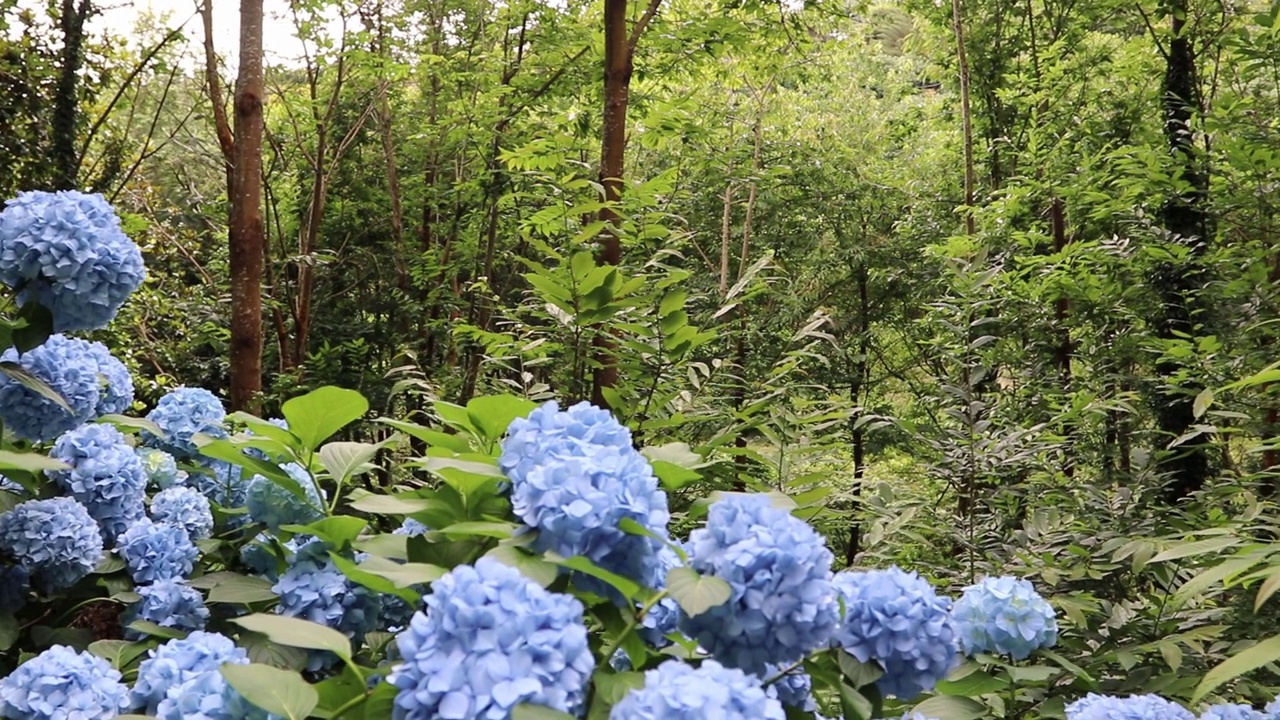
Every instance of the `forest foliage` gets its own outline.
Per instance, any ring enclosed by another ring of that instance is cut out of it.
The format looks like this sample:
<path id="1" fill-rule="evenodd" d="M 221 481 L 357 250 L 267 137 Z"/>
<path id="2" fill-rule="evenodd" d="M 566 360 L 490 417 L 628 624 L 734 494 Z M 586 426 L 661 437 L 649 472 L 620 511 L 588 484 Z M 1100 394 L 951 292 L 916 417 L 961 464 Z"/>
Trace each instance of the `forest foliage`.
<path id="1" fill-rule="evenodd" d="M 245 48 L 215 47 L 201 16 L 142 17 L 133 32 L 95 30 L 93 0 L 36 5 L 0 0 L 0 197 L 71 188 L 104 195 L 145 257 L 146 279 L 110 323 L 85 335 L 108 346 L 130 373 L 137 397 L 116 415 L 145 415 L 177 387 L 210 388 L 257 431 L 300 399 L 348 387 L 367 405 L 321 438 L 274 437 L 295 455 L 331 437 L 371 450 L 343 470 L 320 469 L 336 517 L 340 497 L 374 528 L 388 509 L 358 493 L 425 492 L 457 480 L 428 461 L 438 449 L 495 457 L 509 418 L 490 398 L 605 406 L 645 449 L 671 499 L 673 536 L 701 524 L 710 492 L 751 491 L 784 496 L 834 551 L 836 568 L 909 566 L 954 596 L 988 575 L 1029 579 L 1057 612 L 1061 636 L 1030 665 L 983 656 L 941 686 L 938 696 L 970 699 L 937 717 L 1064 717 L 1065 704 L 1086 693 L 1156 693 L 1196 708 L 1205 698 L 1262 705 L 1280 693 L 1274 595 L 1280 584 L 1276 495 L 1280 462 L 1280 219 L 1280 3 L 1263 0 L 984 0 L 790 3 L 698 0 L 492 3 L 485 0 L 295 0 L 266 29 L 298 39 L 302 57 L 269 60 L 255 81 L 262 103 L 245 105 Z M 13 306 L 0 338 L 19 346 L 48 319 Z M 492 521 L 468 504 L 428 527 Z M 244 249 L 237 220 L 259 223 L 261 257 Z M 488 536 L 476 529 L 473 548 L 433 567 L 474 561 Z M 237 162 L 261 195 L 246 208 Z M 260 109 L 261 148 L 242 140 Z M 245 464 L 244 453 L 223 447 L 219 460 Z"/>

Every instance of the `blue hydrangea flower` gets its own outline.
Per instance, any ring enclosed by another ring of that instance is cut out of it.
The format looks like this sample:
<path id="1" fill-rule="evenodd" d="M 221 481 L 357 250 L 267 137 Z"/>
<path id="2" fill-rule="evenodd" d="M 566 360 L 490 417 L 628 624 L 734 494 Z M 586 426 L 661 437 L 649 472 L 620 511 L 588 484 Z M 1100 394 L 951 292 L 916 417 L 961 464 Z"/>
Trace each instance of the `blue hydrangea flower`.
<path id="1" fill-rule="evenodd" d="M 145 273 L 140 249 L 124 233 L 113 209 L 101 194 L 88 194 L 70 190 L 56 192 L 28 191 L 9 201 L 0 216 L 0 282 L 19 290 L 17 298 L 22 305 L 34 301 L 52 311 L 55 332 L 105 328 L 124 302 L 143 282 Z"/>
<path id="2" fill-rule="evenodd" d="M 206 466 L 202 466 L 200 471 L 192 473 L 188 478 L 187 485 L 196 489 L 221 508 L 244 508 L 247 501 L 247 483 L 240 466 L 219 460 L 213 460 Z M 232 516 L 228 523 L 231 527 L 239 527 L 249 521 L 247 513 Z"/>
<path id="3" fill-rule="evenodd" d="M 349 580 L 327 557 L 304 557 L 300 554 L 295 556 L 289 569 L 280 576 L 272 589 L 281 599 L 274 611 L 278 614 L 305 619 L 338 630 L 359 645 L 367 633 L 377 628 L 382 599 L 379 594 Z M 336 657 L 329 653 L 311 652 L 307 667 L 314 672 L 335 661 Z"/>
<path id="4" fill-rule="evenodd" d="M 1265 706 L 1264 711 L 1268 717 L 1268 720 L 1280 720 L 1280 695 L 1271 702 Z"/>
<path id="5" fill-rule="evenodd" d="M 159 426 L 164 434 L 158 437 L 147 431 L 142 432 L 142 439 L 147 445 L 167 451 L 177 459 L 187 460 L 194 459 L 198 454 L 198 448 L 194 440 L 194 435 L 201 434 L 219 438 L 227 437 L 227 432 L 223 424 L 226 414 L 221 401 L 209 391 L 198 388 L 180 387 L 163 396 L 152 411 L 147 415 L 147 419 Z"/>
<path id="6" fill-rule="evenodd" d="M 196 630 L 185 638 L 170 640 L 148 652 L 148 658 L 141 663 L 136 682 L 131 694 L 132 707 L 153 715 L 169 688 L 179 685 L 203 673 L 216 670 L 223 664 L 250 664 L 247 652 L 224 635 Z"/>
<path id="7" fill-rule="evenodd" d="M 828 643 L 838 621 L 838 604 L 830 567 L 833 558 L 822 537 L 804 522 L 782 509 L 773 507 L 769 498 L 763 495 L 730 494 L 710 507 L 706 527 L 692 532 L 688 545 L 691 567 L 701 574 L 715 576 L 728 583 L 733 593 L 728 601 L 694 617 L 681 617 L 680 629 L 723 664 L 757 674 L 764 673 L 767 663 L 789 664 L 802 658 L 812 650 Z"/>
<path id="8" fill-rule="evenodd" d="M 180 684 L 168 687 L 163 699 L 159 702 L 155 714 L 161 720 L 282 720 L 279 716 L 272 715 L 251 703 L 230 686 L 220 672 L 211 670 L 200 673 Z"/>
<path id="9" fill-rule="evenodd" d="M 393 531 L 393 534 L 413 537 L 423 535 L 429 532 L 429 528 L 421 522 L 412 518 L 405 518 L 401 526 Z"/>
<path id="10" fill-rule="evenodd" d="M 18 561 L 44 591 L 49 592 L 70 587 L 94 570 L 103 557 L 103 542 L 100 530 L 86 508 L 72 497 L 59 497 L 50 499 L 25 501 L 0 517 L 0 548 Z"/>
<path id="11" fill-rule="evenodd" d="M 187 478 L 186 473 L 179 470 L 176 462 L 172 455 L 161 450 L 144 446 L 135 448 L 135 452 L 139 457 L 148 476 L 150 483 L 160 490 L 167 489 L 176 485 L 184 485 Z"/>
<path id="12" fill-rule="evenodd" d="M 69 465 L 71 469 L 48 472 L 49 476 L 63 491 L 81 502 L 98 523 L 106 542 L 111 543 L 135 521 L 145 514 L 144 506 L 147 478 L 145 468 L 122 433 L 110 425 L 87 424 L 63 434 L 54 445 L 49 455 Z"/>
<path id="13" fill-rule="evenodd" d="M 213 529 L 213 519 L 209 501 L 195 489 L 181 486 L 175 486 L 157 493 L 151 502 L 151 518 L 158 523 L 166 523 L 182 527 L 193 541 L 210 537 Z"/>
<path id="14" fill-rule="evenodd" d="M 8 492 L 20 496 L 26 496 L 28 491 L 20 484 L 5 476 L 0 473 L 0 491 Z"/>
<path id="15" fill-rule="evenodd" d="M 784 720 L 785 714 L 781 703 L 765 691 L 758 678 L 733 668 L 727 668 L 709 659 L 696 669 L 681 661 L 668 661 L 645 673 L 645 684 L 643 688 L 630 691 L 611 711 L 609 720 L 780 720 Z"/>
<path id="16" fill-rule="evenodd" d="M 120 414 L 125 412 L 132 406 L 135 390 L 133 380 L 125 365 L 103 344 L 98 342 L 88 342 L 89 354 L 97 366 L 99 397 L 93 416 L 98 417 L 110 414 Z"/>
<path id="17" fill-rule="evenodd" d="M 534 546 L 537 551 L 552 551 L 566 557 L 584 556 L 598 566 L 650 588 L 661 583 L 658 556 L 663 542 L 650 537 L 626 533 L 618 527 L 623 519 L 629 519 L 661 536 L 666 536 L 669 517 L 667 500 L 647 460 L 635 450 L 597 446 L 587 457 L 571 456 L 549 458 L 512 483 L 511 498 L 514 513 L 527 525 L 539 531 Z M 575 580 L 582 589 L 616 598 L 617 593 L 604 582 L 579 574 Z"/>
<path id="18" fill-rule="evenodd" d="M 966 588 L 961 598 L 956 602 L 953 613 L 965 655 L 987 652 L 1007 654 L 1014 660 L 1021 660 L 1030 656 L 1036 649 L 1052 647 L 1056 642 L 1058 630 L 1054 610 L 1036 591 L 1029 581 L 1012 577 L 985 578 L 979 583 Z"/>
<path id="19" fill-rule="evenodd" d="M 959 647 L 955 625 L 950 613 L 951 601 L 938 595 L 930 583 L 915 573 L 892 567 L 886 570 L 839 573 L 834 582 L 844 601 L 845 615 L 833 641 L 863 663 L 875 660 L 885 672 L 876 683 L 883 693 L 908 700 L 935 686 L 956 664 Z"/>
<path id="20" fill-rule="evenodd" d="M 134 523 L 118 540 L 117 550 L 124 560 L 135 582 L 142 585 L 164 580 L 184 577 L 191 573 L 199 551 L 181 526 L 154 523 L 151 519 L 144 517 Z"/>
<path id="21" fill-rule="evenodd" d="M 1200 720 L 1268 720 L 1267 715 L 1246 704 L 1219 704 L 1208 708 L 1200 715 Z"/>
<path id="22" fill-rule="evenodd" d="M 772 697 L 776 697 L 785 707 L 791 707 L 806 712 L 816 712 L 817 704 L 812 692 L 812 679 L 809 674 L 799 669 L 794 669 L 780 677 L 765 689 Z M 779 666 L 771 665 L 766 668 L 766 672 L 760 682 L 765 682 L 773 679 L 786 668 Z"/>
<path id="23" fill-rule="evenodd" d="M 653 648 L 661 649 L 671 644 L 668 635 L 677 632 L 680 618 L 680 609 L 678 603 L 670 597 L 665 597 L 656 604 L 652 606 L 642 619 L 639 634 Z M 658 553 L 660 583 L 654 589 L 665 589 L 667 572 L 683 565 L 681 559 L 670 547 L 664 546 Z"/>
<path id="24" fill-rule="evenodd" d="M 1195 720 L 1194 714 L 1177 704 L 1164 699 L 1156 695 L 1136 695 L 1124 698 L 1091 694 L 1066 706 L 1067 720 Z"/>
<path id="25" fill-rule="evenodd" d="M 45 343 L 22 354 L 11 348 L 0 354 L 0 362 L 15 363 L 57 393 L 70 407 L 70 412 L 51 399 L 40 394 L 7 375 L 0 373 L 0 420 L 6 429 L 23 439 L 41 442 L 50 440 L 92 419 L 100 400 L 97 362 L 93 358 L 87 341 L 53 334 Z"/>
<path id="26" fill-rule="evenodd" d="M 395 668 L 388 681 L 398 688 L 392 715 L 395 720 L 428 720 L 436 718 L 507 720 L 516 704 L 530 703 L 579 716 L 584 708 L 586 687 L 596 664 L 588 646 L 582 603 L 569 595 L 548 592 L 515 569 L 487 556 L 472 566 L 458 566 L 432 585 L 432 592 L 423 599 L 427 609 L 414 615 L 409 627 L 397 636 L 396 644 L 403 662 Z"/>
<path id="27" fill-rule="evenodd" d="M 325 517 L 325 504 L 310 473 L 303 467 L 295 463 L 290 463 L 280 467 L 299 487 L 307 499 L 301 498 L 275 481 L 261 475 L 254 475 L 250 480 L 247 487 L 246 505 L 251 519 L 277 531 L 282 525 L 297 524 L 304 525 Z"/>
<path id="28" fill-rule="evenodd" d="M 129 625 L 139 620 L 149 621 L 165 627 L 186 631 L 204 629 L 210 614 L 199 591 L 180 579 L 168 579 L 137 587 L 136 592 L 141 596 L 140 600 L 132 604 L 120 619 L 125 629 L 125 638 L 131 640 L 141 640 L 146 634 L 128 629 Z"/>
<path id="29" fill-rule="evenodd" d="M 938 719 L 913 711 L 909 711 L 902 716 L 901 720 L 936 720 Z"/>
<path id="30" fill-rule="evenodd" d="M 556 402 L 548 402 L 533 411 L 527 419 L 516 419 L 509 426 L 502 444 L 499 466 L 512 482 L 523 481 L 530 470 L 545 463 L 551 458 L 592 455 L 600 446 L 619 450 L 632 449 L 632 437 L 629 429 L 622 425 L 607 411 L 583 401 L 562 412 Z"/>
<path id="31" fill-rule="evenodd" d="M 105 660 L 86 651 L 78 653 L 69 646 L 55 645 L 20 665 L 0 683 L 0 716 L 12 720 L 61 720 L 78 719 L 105 720 L 127 711 L 129 707 L 129 690 L 121 681 L 121 674 Z"/>

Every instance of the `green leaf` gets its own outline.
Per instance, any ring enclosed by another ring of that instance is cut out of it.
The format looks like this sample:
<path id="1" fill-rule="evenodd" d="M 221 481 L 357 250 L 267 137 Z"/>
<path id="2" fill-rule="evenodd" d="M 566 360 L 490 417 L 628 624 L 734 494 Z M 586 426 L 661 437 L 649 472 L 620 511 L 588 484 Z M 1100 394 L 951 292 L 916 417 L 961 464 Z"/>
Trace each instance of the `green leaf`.
<path id="1" fill-rule="evenodd" d="M 1203 416 L 1214 401 L 1214 391 L 1210 388 L 1206 387 L 1194 398 L 1193 405 L 1193 416 L 1198 419 Z"/>
<path id="2" fill-rule="evenodd" d="M 471 418 L 466 408 L 455 404 L 442 401 L 434 401 L 433 408 L 445 423 L 457 429 L 479 434 L 478 430 L 472 423 Z"/>
<path id="3" fill-rule="evenodd" d="M 841 682 L 839 692 L 842 713 L 845 720 L 869 720 L 873 717 L 875 710 L 871 702 L 854 688 L 845 683 Z"/>
<path id="4" fill-rule="evenodd" d="M 306 667 L 308 655 L 306 650 L 279 644 L 272 641 L 264 635 L 246 630 L 240 633 L 236 643 L 246 651 L 251 662 L 264 664 L 279 668 L 300 671 Z"/>
<path id="5" fill-rule="evenodd" d="M 1150 560 L 1151 564 L 1181 559 L 1193 556 L 1214 553 L 1241 544 L 1242 540 L 1236 537 L 1226 536 L 1191 542 L 1178 544 L 1158 554 Z"/>
<path id="6" fill-rule="evenodd" d="M 54 319 L 52 313 L 49 309 L 37 302 L 29 302 L 21 308 L 17 316 L 23 323 L 13 329 L 11 340 L 15 349 L 20 353 L 24 353 L 44 343 L 53 332 Z"/>
<path id="7" fill-rule="evenodd" d="M 295 647 L 318 650 L 330 651 L 347 660 L 351 659 L 351 642 L 346 636 L 326 626 L 308 621 L 279 615 L 258 613 L 230 620 L 246 629 L 265 635 L 274 642 Z"/>
<path id="8" fill-rule="evenodd" d="M 74 411 L 64 398 L 38 377 L 28 371 L 16 362 L 8 361 L 0 361 L 0 374 L 4 374 L 33 392 L 53 402 L 68 413 L 74 415 Z"/>
<path id="9" fill-rule="evenodd" d="M 272 590 L 272 583 L 260 578 L 247 576 L 230 572 L 218 574 L 223 576 L 218 582 L 211 586 L 207 599 L 208 602 L 235 604 L 246 604 L 275 601 L 279 598 Z"/>
<path id="10" fill-rule="evenodd" d="M 450 434 L 411 423 L 387 418 L 379 418 L 376 422 L 388 425 L 422 441 L 433 447 L 438 447 L 450 450 L 457 453 L 466 453 L 474 451 L 468 438 L 462 435 Z"/>
<path id="11" fill-rule="evenodd" d="M 1191 701 L 1195 704 L 1225 682 L 1280 659 L 1280 636 L 1273 636 L 1238 653 L 1212 669 L 1204 677 L 1193 693 Z"/>
<path id="12" fill-rule="evenodd" d="M 157 424 L 144 418 L 136 418 L 118 414 L 108 414 L 97 418 L 96 422 L 110 424 L 115 426 L 123 431 L 130 430 L 146 431 L 158 436 L 163 436 L 164 432 Z"/>
<path id="13" fill-rule="evenodd" d="M 967 665 L 971 671 L 954 680 L 950 679 L 939 682 L 936 687 L 936 692 L 943 695 L 974 696 L 1003 691 L 1008 689 L 1008 683 L 990 674 L 973 663 Z"/>
<path id="14" fill-rule="evenodd" d="M 144 620 L 138 620 L 131 623 L 127 628 L 152 636 L 168 639 L 178 639 L 185 638 L 188 633 L 173 628 L 165 627 L 153 622 Z"/>
<path id="15" fill-rule="evenodd" d="M 548 551 L 545 556 L 549 561 L 566 568 L 577 571 L 596 578 L 604 582 L 620 592 L 626 599 L 635 600 L 641 595 L 641 588 L 638 584 L 626 578 L 598 567 L 586 557 L 576 556 L 569 558 L 564 558 Z"/>
<path id="16" fill-rule="evenodd" d="M 144 642 L 135 642 L 123 640 L 113 640 L 107 639 L 91 643 L 88 648 L 89 652 L 110 662 L 115 669 L 122 670 L 133 661 L 151 649 L 152 645 Z"/>
<path id="17" fill-rule="evenodd" d="M 367 526 L 369 522 L 360 518 L 339 515 L 325 518 L 306 525 L 286 525 L 281 528 L 286 531 L 314 536 L 337 548 L 341 548 L 347 544 L 354 541 Z"/>
<path id="18" fill-rule="evenodd" d="M 341 484 L 354 477 L 378 468 L 372 462 L 382 445 L 356 442 L 331 442 L 321 446 L 317 453 L 321 465 L 335 481 Z"/>
<path id="19" fill-rule="evenodd" d="M 545 588 L 551 585 L 559 575 L 559 570 L 556 565 L 538 556 L 533 555 L 512 544 L 501 543 L 486 554 L 509 566 L 517 569 L 526 577 Z"/>
<path id="20" fill-rule="evenodd" d="M 987 707 L 982 703 L 967 697 L 948 695 L 937 695 L 914 706 L 913 711 L 923 716 L 943 720 L 977 720 L 987 715 Z"/>
<path id="21" fill-rule="evenodd" d="M 864 663 L 844 650 L 839 650 L 836 655 L 837 663 L 841 671 L 852 687 L 859 690 L 872 684 L 884 674 L 882 669 L 876 664 L 872 662 Z"/>
<path id="22" fill-rule="evenodd" d="M 364 695 L 367 690 L 366 681 L 362 678 L 349 666 L 344 666 L 341 674 L 324 680 L 313 686 L 318 694 L 318 704 L 313 712 L 317 717 L 327 718 L 348 702 Z"/>
<path id="23" fill-rule="evenodd" d="M 350 579 L 378 593 L 394 595 L 415 606 L 421 599 L 417 593 L 411 590 L 399 588 L 390 580 L 369 572 L 342 556 L 331 552 L 330 559 L 339 570 Z M 384 562 L 394 562 L 383 559 Z"/>
<path id="24" fill-rule="evenodd" d="M 669 291 L 663 298 L 660 304 L 658 313 L 660 317 L 665 317 L 678 310 L 682 310 L 686 304 L 688 296 L 688 291 L 680 287 Z"/>
<path id="25" fill-rule="evenodd" d="M 644 674 L 639 672 L 616 672 L 600 670 L 596 672 L 593 677 L 594 683 L 597 693 L 601 695 L 609 705 L 616 705 L 632 690 L 639 689 L 644 686 Z"/>
<path id="26" fill-rule="evenodd" d="M 351 508 L 362 512 L 374 514 L 407 515 L 422 512 L 431 508 L 432 504 L 429 500 L 416 497 L 405 497 L 367 493 L 363 494 L 353 493 L 352 499 L 348 504 Z"/>
<path id="27" fill-rule="evenodd" d="M 339 430 L 362 417 L 369 409 L 368 402 L 359 392 L 326 385 L 300 397 L 294 398 L 284 403 L 282 411 L 292 433 L 299 438 L 305 449 L 314 449 Z"/>
<path id="28" fill-rule="evenodd" d="M 511 422 L 518 418 L 525 418 L 537 408 L 537 404 L 524 398 L 506 394 L 477 397 L 467 403 L 466 410 L 473 424 L 488 440 L 498 440 L 502 438 Z"/>
<path id="29" fill-rule="evenodd" d="M 460 537 L 490 537 L 504 539 L 512 537 L 518 527 L 510 523 L 487 521 L 470 521 L 452 524 L 438 531 L 449 538 Z"/>
<path id="30" fill-rule="evenodd" d="M 293 720 L 302 720 L 308 717 L 319 702 L 318 692 L 297 673 L 261 664 L 236 665 L 224 664 L 219 670 L 229 685 L 253 704 L 266 711 Z"/>
<path id="31" fill-rule="evenodd" d="M 575 720 L 574 716 L 567 713 L 552 709 L 545 706 L 526 704 L 521 704 L 512 709 L 511 720 Z"/>
<path id="32" fill-rule="evenodd" d="M 701 575 L 691 568 L 685 567 L 677 567 L 669 571 L 666 579 L 668 593 L 690 617 L 699 615 L 714 607 L 721 605 L 728 601 L 732 594 L 732 588 L 724 581 L 715 577 Z"/>
<path id="33" fill-rule="evenodd" d="M 253 435 L 270 439 L 288 448 L 296 451 L 302 449 L 302 444 L 298 437 L 288 430 L 280 427 L 248 413 L 238 411 L 229 414 L 226 420 L 242 423 Z"/>
<path id="34" fill-rule="evenodd" d="M 353 542 L 353 547 L 357 550 L 381 557 L 399 560 L 408 560 L 407 536 L 388 533 L 360 537 Z"/>
<path id="35" fill-rule="evenodd" d="M 53 459 L 40 454 L 28 452 L 20 453 L 7 450 L 0 450 L 0 469 L 19 470 L 34 473 L 44 471 L 53 471 L 70 469 L 68 465 L 58 460 Z"/>
<path id="36" fill-rule="evenodd" d="M 373 688 L 364 704 L 363 720 L 385 720 L 392 717 L 395 699 L 399 691 L 397 687 L 384 681 Z"/>
<path id="37" fill-rule="evenodd" d="M 20 634 L 20 625 L 14 615 L 10 614 L 0 615 L 0 651 L 6 651 L 13 646 Z"/>
<path id="38" fill-rule="evenodd" d="M 361 571 L 378 576 L 392 583 L 397 589 L 407 589 L 417 585 L 429 584 L 443 577 L 447 571 L 443 568 L 432 564 L 411 562 L 399 562 L 375 556 L 371 556 L 357 566 Z M 415 592 L 411 599 L 416 602 L 419 598 Z"/>
<path id="39" fill-rule="evenodd" d="M 701 475 L 697 472 L 666 461 L 654 461 L 650 464 L 655 474 L 666 490 L 678 490 L 701 479 Z"/>

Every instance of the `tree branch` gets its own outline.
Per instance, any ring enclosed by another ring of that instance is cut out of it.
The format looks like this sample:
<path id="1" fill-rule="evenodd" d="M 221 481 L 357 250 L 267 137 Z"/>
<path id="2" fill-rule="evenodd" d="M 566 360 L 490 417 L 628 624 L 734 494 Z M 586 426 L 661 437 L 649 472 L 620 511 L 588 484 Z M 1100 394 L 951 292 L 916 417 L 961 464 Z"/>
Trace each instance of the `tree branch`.
<path id="1" fill-rule="evenodd" d="M 630 54 L 634 54 L 636 48 L 640 39 L 660 7 L 662 0 L 650 0 L 649 4 L 646 8 L 640 19 L 635 23 L 628 41 L 628 49 Z"/>

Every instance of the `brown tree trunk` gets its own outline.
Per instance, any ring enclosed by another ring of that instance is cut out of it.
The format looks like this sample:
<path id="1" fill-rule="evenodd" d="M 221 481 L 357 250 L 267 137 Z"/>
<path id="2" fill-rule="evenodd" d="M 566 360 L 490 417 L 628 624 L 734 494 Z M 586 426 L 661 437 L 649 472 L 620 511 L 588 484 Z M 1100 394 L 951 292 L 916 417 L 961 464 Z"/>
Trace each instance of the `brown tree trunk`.
<path id="1" fill-rule="evenodd" d="M 859 304 L 857 328 L 858 336 L 858 356 L 854 363 L 850 386 L 850 400 L 855 407 L 856 414 L 851 423 L 854 467 L 853 508 L 849 539 L 846 549 L 846 566 L 853 566 L 860 549 L 861 528 L 858 516 L 862 506 L 862 486 L 865 473 L 865 429 L 860 422 L 862 399 L 869 376 L 869 355 L 871 338 L 869 326 L 868 271 L 865 262 L 859 264 L 856 272 Z"/>
<path id="2" fill-rule="evenodd" d="M 235 95 L 235 146 L 230 216 L 229 249 L 231 289 L 230 401 L 232 409 L 252 411 L 256 409 L 262 387 L 262 324 L 261 281 L 263 268 L 262 159 L 264 84 L 263 57 L 263 0 L 241 0 L 239 71 Z"/>
<path id="3" fill-rule="evenodd" d="M 976 182 L 971 104 L 970 73 L 964 37 L 964 29 L 962 0 L 952 0 L 953 28 L 956 42 L 961 106 L 961 115 L 963 138 L 964 176 L 965 229 L 967 234 L 972 235 L 976 232 L 975 219 L 972 210 L 975 199 L 975 186 Z"/>

